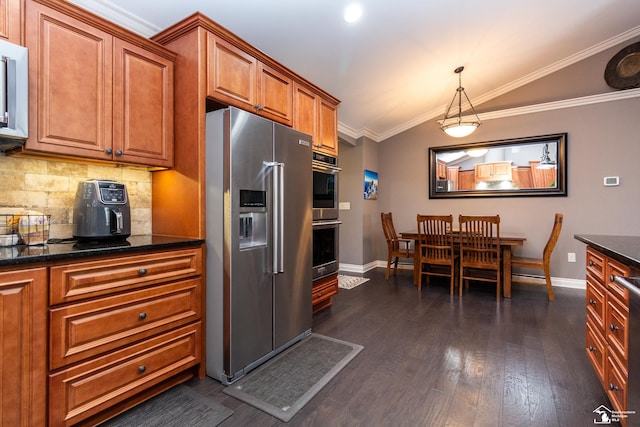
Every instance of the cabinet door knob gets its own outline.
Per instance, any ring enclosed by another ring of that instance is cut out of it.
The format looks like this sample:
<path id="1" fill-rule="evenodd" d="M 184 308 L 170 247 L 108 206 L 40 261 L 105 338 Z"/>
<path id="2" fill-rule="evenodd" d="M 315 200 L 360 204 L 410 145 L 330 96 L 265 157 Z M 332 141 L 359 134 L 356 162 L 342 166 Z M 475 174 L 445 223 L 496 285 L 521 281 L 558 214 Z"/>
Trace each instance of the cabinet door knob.
<path id="1" fill-rule="evenodd" d="M 123 152 L 120 150 L 116 150 L 116 156 L 122 156 Z"/>
<path id="2" fill-rule="evenodd" d="M 147 315 L 145 312 L 141 312 L 139 315 L 139 319 L 142 320 L 146 319 Z"/>
<path id="3" fill-rule="evenodd" d="M 619 390 L 619 387 L 614 385 L 611 383 L 609 385 L 609 389 L 612 390 L 617 390 L 615 391 Z"/>
<path id="4" fill-rule="evenodd" d="M 106 154 L 111 155 L 113 152 L 114 151 L 110 148 L 108 148 L 105 150 Z"/>
<path id="5" fill-rule="evenodd" d="M 613 324 L 610 324 L 609 330 L 610 329 L 612 331 L 618 331 L 619 329 L 619 327 Z"/>
<path id="6" fill-rule="evenodd" d="M 138 368 L 139 373 L 144 373 L 146 370 L 146 366 L 144 365 L 140 365 Z"/>
<path id="7" fill-rule="evenodd" d="M 596 301 L 595 301 L 591 299 L 589 301 L 590 306 L 591 305 L 596 305 Z"/>
<path id="8" fill-rule="evenodd" d="M 591 267 L 595 265 L 595 264 L 591 259 L 589 262 L 589 266 Z"/>
<path id="9" fill-rule="evenodd" d="M 588 348 L 590 352 L 591 350 L 592 352 L 596 350 L 595 347 L 594 347 L 590 345 Z"/>
<path id="10" fill-rule="evenodd" d="M 613 276 L 612 274 L 609 278 L 610 283 L 611 282 L 614 282 L 615 278 L 614 274 Z"/>
<path id="11" fill-rule="evenodd" d="M 146 275 L 147 274 L 147 270 L 143 268 L 139 270 L 139 275 L 142 276 Z"/>

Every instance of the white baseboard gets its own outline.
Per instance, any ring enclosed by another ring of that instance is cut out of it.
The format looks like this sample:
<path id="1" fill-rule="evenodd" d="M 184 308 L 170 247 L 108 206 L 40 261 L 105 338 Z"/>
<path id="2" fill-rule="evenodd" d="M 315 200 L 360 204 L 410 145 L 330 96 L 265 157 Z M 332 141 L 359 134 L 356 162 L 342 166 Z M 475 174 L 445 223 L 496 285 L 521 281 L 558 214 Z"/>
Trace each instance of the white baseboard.
<path id="1" fill-rule="evenodd" d="M 364 265 L 339 263 L 339 270 L 341 271 L 362 274 L 376 268 L 386 268 L 386 261 L 382 260 L 377 260 Z M 586 289 L 586 280 L 555 277 L 551 277 L 553 287 L 562 287 L 576 289 Z M 524 275 L 520 275 L 514 274 L 513 278 L 525 278 L 529 281 L 538 282 L 544 284 L 544 276 Z M 414 264 L 398 262 L 398 269 L 407 270 L 412 270 Z"/>

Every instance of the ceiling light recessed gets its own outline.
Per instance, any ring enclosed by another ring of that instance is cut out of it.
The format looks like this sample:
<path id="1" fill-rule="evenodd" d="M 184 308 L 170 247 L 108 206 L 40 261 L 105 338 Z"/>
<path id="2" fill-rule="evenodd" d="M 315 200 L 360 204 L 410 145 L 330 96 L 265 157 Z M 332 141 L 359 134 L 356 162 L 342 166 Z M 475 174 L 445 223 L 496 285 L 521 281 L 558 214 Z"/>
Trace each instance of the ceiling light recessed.
<path id="1" fill-rule="evenodd" d="M 352 23 L 358 21 L 362 15 L 362 8 L 359 4 L 353 3 L 355 4 L 350 4 L 345 10 L 344 16 L 344 20 L 349 23 Z"/>

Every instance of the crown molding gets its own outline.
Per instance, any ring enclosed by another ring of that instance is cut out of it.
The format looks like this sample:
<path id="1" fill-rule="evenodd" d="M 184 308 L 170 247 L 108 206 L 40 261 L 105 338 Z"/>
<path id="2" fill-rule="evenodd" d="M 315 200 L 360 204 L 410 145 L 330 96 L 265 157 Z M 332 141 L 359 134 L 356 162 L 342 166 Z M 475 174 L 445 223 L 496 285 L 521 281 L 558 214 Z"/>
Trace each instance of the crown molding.
<path id="1" fill-rule="evenodd" d="M 601 94 L 545 103 L 488 112 L 478 114 L 481 121 L 485 121 L 521 115 L 555 110 L 589 105 L 598 103 L 618 101 L 628 99 L 636 98 L 640 97 L 640 88 L 632 89 L 614 92 L 609 92 Z M 470 119 L 474 116 L 463 116 L 461 120 Z M 442 120 L 438 120 L 438 123 L 442 123 Z"/>
<path id="2" fill-rule="evenodd" d="M 160 32 L 161 29 L 133 14 L 106 0 L 68 0 L 69 2 L 81 7 L 114 23 L 130 30 L 144 37 L 148 38 Z"/>

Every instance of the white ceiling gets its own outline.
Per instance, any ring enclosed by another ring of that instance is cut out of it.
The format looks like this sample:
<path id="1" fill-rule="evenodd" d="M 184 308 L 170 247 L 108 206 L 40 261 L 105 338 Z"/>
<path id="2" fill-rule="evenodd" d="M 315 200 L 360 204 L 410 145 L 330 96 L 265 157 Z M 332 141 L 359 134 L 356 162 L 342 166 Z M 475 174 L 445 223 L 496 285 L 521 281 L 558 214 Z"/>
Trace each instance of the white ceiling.
<path id="1" fill-rule="evenodd" d="M 425 121 L 442 118 L 458 84 L 454 69 L 463 64 L 462 83 L 474 106 L 593 54 L 640 35 L 640 1 L 634 0 L 422 0 L 359 0 L 365 11 L 359 23 L 348 24 L 342 20 L 343 11 L 352 0 L 77 0 L 71 1 L 147 37 L 199 11 L 342 101 L 339 110 L 339 131 L 353 137 L 366 136 L 379 141 Z"/>

